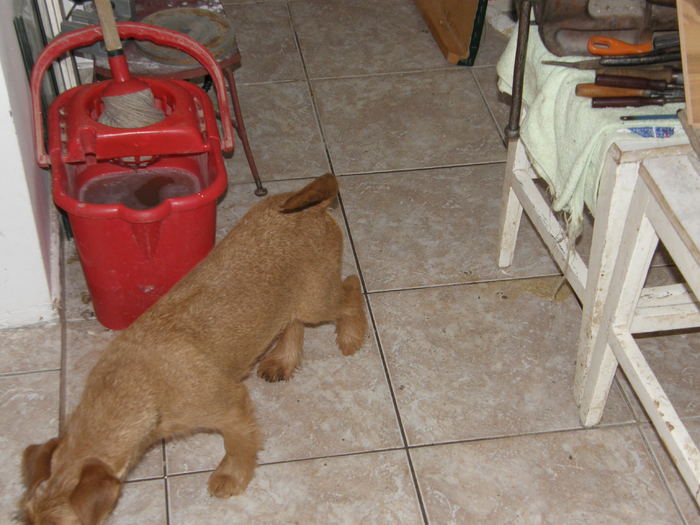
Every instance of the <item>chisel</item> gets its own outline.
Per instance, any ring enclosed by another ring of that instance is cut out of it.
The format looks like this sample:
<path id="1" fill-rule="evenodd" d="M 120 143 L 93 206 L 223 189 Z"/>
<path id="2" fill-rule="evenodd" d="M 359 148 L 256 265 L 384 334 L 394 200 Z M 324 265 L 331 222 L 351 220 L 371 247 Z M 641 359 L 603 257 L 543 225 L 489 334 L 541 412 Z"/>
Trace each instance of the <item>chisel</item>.
<path id="1" fill-rule="evenodd" d="M 542 64 L 553 65 L 558 65 L 571 68 L 585 70 L 594 70 L 598 74 L 603 74 L 615 76 L 636 77 L 648 78 L 658 80 L 663 80 L 670 83 L 673 82 L 682 83 L 683 78 L 680 72 L 670 67 L 666 66 L 632 67 L 600 67 L 599 59 L 574 62 L 550 61 L 543 61 Z"/>
<path id="2" fill-rule="evenodd" d="M 661 90 L 674 88 L 676 89 L 683 87 L 679 85 L 666 82 L 668 81 L 649 78 L 638 78 L 604 74 L 597 74 L 595 78 L 595 83 L 602 86 L 608 86 L 626 88 Z"/>
<path id="3" fill-rule="evenodd" d="M 677 114 L 654 114 L 652 115 L 629 115 L 621 116 L 619 120 L 628 121 L 654 120 L 678 119 Z"/>
<path id="4" fill-rule="evenodd" d="M 596 84 L 584 84 L 576 85 L 575 95 L 582 97 L 588 97 L 592 98 L 597 97 L 603 98 L 618 97 L 676 97 L 681 97 L 685 94 L 682 89 L 668 90 L 649 89 L 639 88 L 614 87 Z"/>
<path id="5" fill-rule="evenodd" d="M 591 98 L 592 108 L 639 107 L 653 105 L 664 105 L 668 103 L 683 102 L 685 98 L 681 97 L 664 98 L 666 97 L 655 98 L 633 97 L 615 97 L 611 98 Z"/>

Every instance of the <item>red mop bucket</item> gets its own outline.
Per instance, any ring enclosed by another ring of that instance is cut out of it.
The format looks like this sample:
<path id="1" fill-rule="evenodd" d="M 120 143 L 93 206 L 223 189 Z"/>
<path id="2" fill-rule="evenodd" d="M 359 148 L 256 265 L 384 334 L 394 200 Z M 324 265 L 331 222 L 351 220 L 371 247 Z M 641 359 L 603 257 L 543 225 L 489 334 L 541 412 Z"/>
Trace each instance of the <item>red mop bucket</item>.
<path id="1" fill-rule="evenodd" d="M 140 78 L 152 89 L 156 104 L 167 116 L 155 125 L 131 129 L 114 128 L 100 124 L 98 119 L 103 107 L 101 94 L 110 81 L 80 86 L 64 92 L 53 101 L 48 112 L 49 153 L 44 148 L 40 88 L 42 78 L 52 62 L 69 50 L 95 43 L 103 37 L 98 25 L 64 34 L 53 40 L 39 56 L 31 76 L 31 82 L 37 162 L 43 167 L 51 166 L 54 202 L 68 215 L 97 318 L 106 328 L 124 329 L 210 252 L 215 240 L 216 202 L 226 189 L 227 179 L 221 152 L 233 150 L 230 114 L 223 74 L 213 56 L 195 40 L 177 32 L 137 23 L 118 23 L 119 37 L 146 40 L 188 52 L 208 70 L 216 88 L 223 132 L 223 142 L 219 137 L 214 109 L 207 95 L 198 87 L 181 80 Z"/>

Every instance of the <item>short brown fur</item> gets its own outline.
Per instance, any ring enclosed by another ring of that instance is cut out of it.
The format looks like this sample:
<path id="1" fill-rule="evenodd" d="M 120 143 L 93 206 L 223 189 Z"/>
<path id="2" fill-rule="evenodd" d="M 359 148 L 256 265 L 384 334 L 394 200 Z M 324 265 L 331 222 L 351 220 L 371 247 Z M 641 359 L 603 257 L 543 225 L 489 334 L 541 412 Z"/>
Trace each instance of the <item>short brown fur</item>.
<path id="1" fill-rule="evenodd" d="M 337 342 L 343 354 L 353 354 L 362 344 L 367 327 L 359 281 L 355 275 L 341 280 L 342 233 L 326 209 L 338 192 L 336 177 L 327 174 L 295 193 L 272 196 L 254 206 L 204 260 L 155 305 L 111 342 L 88 377 L 84 393 L 60 438 L 26 448 L 23 459 L 27 491 L 21 503 L 30 524 L 101 524 L 118 501 L 120 482 L 155 440 L 201 431 L 215 431 L 223 435 L 226 454 L 209 479 L 209 491 L 220 498 L 241 493 L 252 479 L 261 439 L 253 413 L 253 407 L 243 381 L 257 362 L 259 375 L 271 381 L 288 380 L 301 360 L 304 324 L 336 323 Z"/>

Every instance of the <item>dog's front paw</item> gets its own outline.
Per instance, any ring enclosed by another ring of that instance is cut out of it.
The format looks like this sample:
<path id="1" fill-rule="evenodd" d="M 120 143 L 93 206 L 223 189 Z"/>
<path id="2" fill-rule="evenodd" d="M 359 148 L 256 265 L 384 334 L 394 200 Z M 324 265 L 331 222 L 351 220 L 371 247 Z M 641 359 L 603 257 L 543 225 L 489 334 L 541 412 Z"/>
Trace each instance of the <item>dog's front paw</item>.
<path id="1" fill-rule="evenodd" d="M 274 360 L 266 360 L 259 363 L 257 375 L 269 382 L 285 381 L 291 379 L 294 369 L 283 365 L 280 361 Z"/>
<path id="2" fill-rule="evenodd" d="M 210 476 L 208 484 L 210 493 L 214 496 L 220 498 L 229 498 L 243 492 L 246 488 L 253 476 L 253 472 L 238 476 L 233 476 L 226 474 L 215 472 Z"/>

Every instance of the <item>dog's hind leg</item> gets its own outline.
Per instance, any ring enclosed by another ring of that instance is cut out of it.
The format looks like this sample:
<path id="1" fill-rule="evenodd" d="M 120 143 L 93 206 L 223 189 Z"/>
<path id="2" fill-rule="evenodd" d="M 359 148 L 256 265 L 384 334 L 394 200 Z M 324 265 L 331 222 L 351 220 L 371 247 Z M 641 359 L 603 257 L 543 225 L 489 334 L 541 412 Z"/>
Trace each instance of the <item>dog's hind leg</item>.
<path id="1" fill-rule="evenodd" d="M 252 404 L 246 388 L 241 385 L 239 399 L 233 408 L 224 415 L 214 429 L 223 436 L 226 454 L 208 480 L 209 490 L 212 495 L 221 498 L 226 498 L 239 494 L 245 490 L 253 476 L 257 461 L 257 453 L 261 447 L 261 437 L 254 417 Z"/>
<path id="2" fill-rule="evenodd" d="M 303 348 L 304 330 L 304 326 L 301 321 L 293 320 L 285 329 L 271 350 L 265 356 L 259 364 L 257 373 L 259 377 L 271 382 L 290 379 L 294 371 L 300 362 Z"/>
<path id="3" fill-rule="evenodd" d="M 338 317 L 336 320 L 336 342 L 344 355 L 349 355 L 353 354 L 362 346 L 367 329 L 367 322 L 363 305 L 363 300 L 359 278 L 355 275 L 350 275 L 342 283 L 342 294 Z"/>

